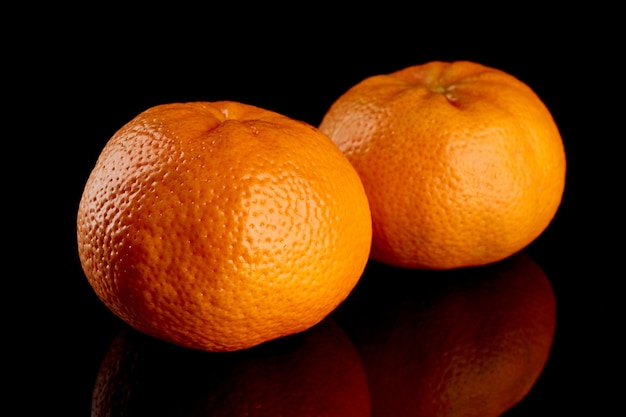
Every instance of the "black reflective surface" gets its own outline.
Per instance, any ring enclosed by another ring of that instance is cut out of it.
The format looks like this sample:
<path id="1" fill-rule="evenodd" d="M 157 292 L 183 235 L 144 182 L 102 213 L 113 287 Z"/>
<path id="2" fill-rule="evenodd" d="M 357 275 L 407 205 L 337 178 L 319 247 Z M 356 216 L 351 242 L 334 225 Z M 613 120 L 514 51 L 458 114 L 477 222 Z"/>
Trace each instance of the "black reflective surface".
<path id="1" fill-rule="evenodd" d="M 86 416 L 95 410 L 129 410 L 127 415 L 257 415 L 241 411 L 248 400 L 259 407 L 280 407 L 286 395 L 293 399 L 292 415 L 368 415 L 409 415 L 424 404 L 434 386 L 425 370 L 442 358 L 402 333 L 389 330 L 406 319 L 414 327 L 441 329 L 428 306 L 446 305 L 451 290 L 457 296 L 466 340 L 492 340 L 492 346 L 473 345 L 477 352 L 494 351 L 490 376 L 502 371 L 505 363 L 518 359 L 516 372 L 471 387 L 483 406 L 525 366 L 533 382 L 527 394 L 504 416 L 610 415 L 619 403 L 622 317 L 619 283 L 624 275 L 621 263 L 623 216 L 618 199 L 624 178 L 617 143 L 621 135 L 612 131 L 613 111 L 602 96 L 615 85 L 606 69 L 614 66 L 596 45 L 608 45 L 615 39 L 598 31 L 592 36 L 572 21 L 536 22 L 515 27 L 468 24 L 459 26 L 445 19 L 427 28 L 400 22 L 383 32 L 373 17 L 360 23 L 347 17 L 299 25 L 297 20 L 252 20 L 243 23 L 230 10 L 173 30 L 173 15 L 148 25 L 147 18 L 110 19 L 98 24 L 82 21 L 51 25 L 25 59 L 14 61 L 36 72 L 16 85 L 24 90 L 13 106 L 21 118 L 6 118 L 20 132 L 6 140 L 18 143 L 18 153 L 4 153 L 19 165 L 7 179 L 11 192 L 8 221 L 13 239 L 6 260 L 8 267 L 17 259 L 18 270 L 6 268 L 5 319 L 9 396 L 25 415 Z M 435 59 L 470 59 L 507 70 L 529 84 L 550 108 L 561 131 L 568 159 L 568 174 L 563 204 L 549 228 L 523 252 L 544 274 L 554 297 L 554 330 L 550 326 L 550 297 L 540 290 L 519 305 L 491 300 L 475 305 L 459 294 L 480 292 L 481 277 L 472 275 L 464 285 L 460 276 L 445 277 L 455 289 L 449 290 L 430 273 L 407 285 L 408 273 L 370 264 L 361 286 L 332 316 L 311 331 L 248 351 L 225 356 L 189 351 L 138 335 L 109 313 L 91 291 L 82 272 L 76 251 L 74 218 L 83 184 L 102 146 L 119 127 L 146 107 L 165 102 L 199 100 L 237 100 L 268 108 L 316 125 L 332 101 L 344 90 L 364 77 Z M 496 315 L 517 326 L 515 334 L 541 334 L 529 345 L 493 331 L 482 339 L 474 335 Z M 371 293 L 390 297 L 397 287 L 404 298 L 414 292 L 418 298 L 404 304 L 390 302 L 371 305 Z M 507 340 L 518 349 L 513 359 L 501 357 L 495 340 Z M 390 289 L 376 288 L 375 276 L 403 282 Z M 524 321 L 524 309 L 544 311 L 540 319 Z M 459 378 L 451 395 L 469 391 Z M 452 41 L 432 34 L 445 29 Z M 324 414 L 327 409 L 342 410 L 340 414 Z M 259 374 L 274 382 L 259 382 Z M 385 357 L 387 366 L 373 359 Z"/>
<path id="2" fill-rule="evenodd" d="M 206 353 L 177 347 L 145 336 L 125 326 L 119 328 L 100 364 L 92 393 L 92 413 L 97 416 L 242 415 L 350 416 L 461 415 L 469 410 L 482 415 L 499 415 L 526 396 L 544 370 L 553 342 L 556 319 L 555 296 L 549 280 L 541 268 L 528 255 L 520 254 L 491 267 L 443 273 L 428 273 L 391 268 L 376 264 L 370 265 L 350 298 L 322 322 L 305 332 L 241 351 L 228 353 Z"/>

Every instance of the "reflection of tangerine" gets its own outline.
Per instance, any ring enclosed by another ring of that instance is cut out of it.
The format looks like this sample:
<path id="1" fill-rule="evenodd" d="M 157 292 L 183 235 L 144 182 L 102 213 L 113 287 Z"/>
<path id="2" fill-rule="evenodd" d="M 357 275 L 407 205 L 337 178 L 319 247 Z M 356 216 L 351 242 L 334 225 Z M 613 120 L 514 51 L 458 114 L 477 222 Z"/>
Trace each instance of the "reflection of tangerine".
<path id="1" fill-rule="evenodd" d="M 94 390 L 91 416 L 163 416 L 167 415 L 188 416 L 305 416 L 369 417 L 370 413 L 369 395 L 366 377 L 356 349 L 339 326 L 328 319 L 307 331 L 242 351 L 222 353 L 211 353 L 185 349 L 153 339 L 131 329 L 125 329 L 113 342 L 101 365 Z"/>
<path id="2" fill-rule="evenodd" d="M 528 256 L 520 254 L 501 262 L 474 269 L 430 272 L 395 268 L 377 264 L 370 265 L 351 296 L 335 313 L 335 317 L 353 340 L 360 353 L 369 381 L 373 417 L 390 416 L 471 416 L 484 417 L 499 416 L 526 396 L 543 370 L 552 344 L 555 328 L 555 298 L 551 285 L 541 268 Z"/>

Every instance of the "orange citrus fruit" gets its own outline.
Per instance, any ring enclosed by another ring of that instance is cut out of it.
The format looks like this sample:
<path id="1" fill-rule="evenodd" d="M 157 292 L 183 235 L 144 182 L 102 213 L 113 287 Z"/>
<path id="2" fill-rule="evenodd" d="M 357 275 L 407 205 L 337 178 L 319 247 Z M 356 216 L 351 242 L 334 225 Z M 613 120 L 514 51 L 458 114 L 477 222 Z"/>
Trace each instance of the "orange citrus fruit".
<path id="1" fill-rule="evenodd" d="M 210 351 L 237 350 L 307 329 L 321 320 L 346 298 L 360 277 L 368 259 L 371 242 L 371 217 L 367 197 L 357 172 L 333 142 L 313 126 L 261 108 L 237 102 L 223 101 L 162 104 L 145 110 L 117 131 L 106 143 L 86 183 L 78 209 L 77 222 L 78 249 L 83 270 L 96 294 L 112 312 L 139 331 L 183 346 Z"/>
<path id="2" fill-rule="evenodd" d="M 92 402 L 92 416 L 195 416 L 228 417 L 233 416 L 370 417 L 370 400 L 366 375 L 356 348 L 341 328 L 332 321 L 324 321 L 303 332 L 241 351 L 212 353 L 186 349 L 149 337 L 132 329 L 124 328 L 114 339 L 102 360 L 93 389 Z"/>
<path id="3" fill-rule="evenodd" d="M 556 214 L 564 190 L 566 163 L 562 137 L 549 110 L 529 86 L 508 73 L 473 62 L 434 62 L 408 67 L 389 74 L 371 76 L 351 87 L 330 106 L 319 126 L 320 130 L 330 136 L 346 155 L 361 177 L 370 202 L 373 224 L 372 258 L 396 266 L 429 269 L 445 269 L 488 264 L 505 258 L 527 246 L 545 230 Z"/>
<path id="4" fill-rule="evenodd" d="M 497 417 L 517 404 L 530 392 L 545 368 L 553 342 L 556 325 L 556 300 L 550 281 L 540 266 L 522 251 L 507 259 L 485 266 L 444 271 L 425 271 L 371 263 L 351 295 L 333 314 L 333 318 L 342 326 L 360 352 L 370 386 L 372 417 L 394 416 L 449 417 Z"/>

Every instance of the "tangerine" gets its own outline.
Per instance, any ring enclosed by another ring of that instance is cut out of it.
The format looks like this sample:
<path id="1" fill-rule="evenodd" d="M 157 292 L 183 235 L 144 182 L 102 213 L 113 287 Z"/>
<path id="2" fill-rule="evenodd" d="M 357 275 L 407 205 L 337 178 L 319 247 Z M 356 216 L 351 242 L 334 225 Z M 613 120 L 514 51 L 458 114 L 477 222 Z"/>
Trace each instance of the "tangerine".
<path id="1" fill-rule="evenodd" d="M 87 278 L 97 295 L 112 312 L 139 331 L 183 346 L 210 351 L 227 351 L 247 348 L 266 341 L 305 330 L 319 322 L 347 297 L 362 273 L 369 256 L 371 241 L 371 217 L 367 197 L 359 177 L 345 156 L 328 137 L 313 126 L 271 111 L 235 101 L 167 103 L 149 108 L 125 124 L 107 141 L 86 183 L 78 209 L 77 235 L 79 258 Z"/>
<path id="2" fill-rule="evenodd" d="M 526 247 L 546 229 L 556 213 L 564 193 L 566 163 L 563 142 L 554 119 L 546 106 L 529 86 L 504 71 L 468 61 L 446 62 L 435 61 L 405 68 L 389 74 L 371 76 L 351 87 L 330 106 L 319 126 L 320 130 L 330 136 L 346 155 L 361 177 L 369 199 L 373 224 L 372 258 L 392 265 L 412 268 L 443 269 L 482 265 L 501 260 Z"/>

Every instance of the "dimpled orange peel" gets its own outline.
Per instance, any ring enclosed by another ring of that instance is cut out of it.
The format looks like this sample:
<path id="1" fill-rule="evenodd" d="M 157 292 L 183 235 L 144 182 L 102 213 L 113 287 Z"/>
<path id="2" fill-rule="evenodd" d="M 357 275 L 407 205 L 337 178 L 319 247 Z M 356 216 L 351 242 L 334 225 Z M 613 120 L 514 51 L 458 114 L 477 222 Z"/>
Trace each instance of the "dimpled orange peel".
<path id="1" fill-rule="evenodd" d="M 104 147 L 86 183 L 77 213 L 78 249 L 83 270 L 95 293 L 113 313 L 135 328 L 147 334 L 186 347 L 210 351 L 233 351 L 307 329 L 320 321 L 347 297 L 362 273 L 369 255 L 371 240 L 371 216 L 365 191 L 356 170 L 328 137 L 311 125 L 274 112 L 237 101 L 167 103 L 147 109 L 118 130 Z"/>
<path id="2" fill-rule="evenodd" d="M 373 223 L 372 258 L 395 266 L 429 269 L 447 269 L 488 264 L 505 258 L 519 251 L 535 240 L 548 226 L 557 212 L 564 190 L 566 162 L 562 139 L 551 113 L 533 90 L 523 82 L 504 71 L 468 61 L 446 62 L 436 61 L 404 68 L 389 74 L 371 76 L 351 87 L 332 104 L 321 121 L 320 130 L 329 135 L 346 155 L 361 177 L 369 199 Z"/>

